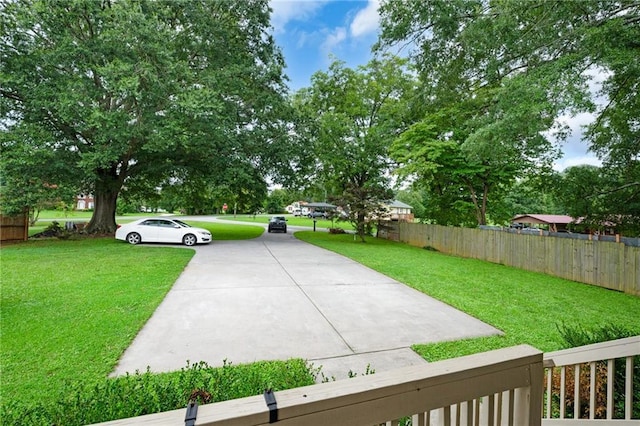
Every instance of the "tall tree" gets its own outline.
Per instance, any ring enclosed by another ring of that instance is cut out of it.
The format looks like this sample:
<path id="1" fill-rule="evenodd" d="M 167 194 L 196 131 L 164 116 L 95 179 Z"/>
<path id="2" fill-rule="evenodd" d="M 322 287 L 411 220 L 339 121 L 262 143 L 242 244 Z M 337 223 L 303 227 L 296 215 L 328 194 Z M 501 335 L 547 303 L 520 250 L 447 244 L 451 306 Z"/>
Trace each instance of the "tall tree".
<path id="1" fill-rule="evenodd" d="M 332 201 L 344 206 L 350 213 L 350 218 L 363 242 L 366 234 L 366 223 L 383 202 L 391 198 L 389 174 L 392 165 L 388 155 L 388 147 L 400 128 L 406 127 L 407 97 L 411 95 L 415 80 L 407 69 L 405 61 L 396 57 L 386 56 L 354 69 L 347 68 L 343 62 L 334 61 L 327 72 L 317 72 L 312 77 L 312 86 L 297 93 L 296 104 L 300 111 L 305 111 L 308 118 L 307 124 L 312 128 L 307 132 L 317 159 L 314 181 L 322 183 L 326 192 L 333 195 Z"/>
<path id="2" fill-rule="evenodd" d="M 597 117 L 586 135 L 592 149 L 604 162 L 607 169 L 617 168 L 616 175 L 621 177 L 618 188 L 624 192 L 640 185 L 635 171 L 640 153 L 637 118 L 640 114 L 640 105 L 637 94 L 640 82 L 640 4 L 636 1 L 559 1 L 537 0 L 528 1 L 512 0 L 489 2 L 478 0 L 394 2 L 387 0 L 380 7 L 382 32 L 378 48 L 405 42 L 415 47 L 412 53 L 429 99 L 440 105 L 454 105 L 487 89 L 494 91 L 491 105 L 511 105 L 490 116 L 485 125 L 477 128 L 478 140 L 495 141 L 499 132 L 520 127 L 532 138 L 536 133 L 549 137 L 544 128 L 562 112 L 594 111 Z M 595 93 L 588 83 L 596 76 L 605 79 L 600 91 Z M 567 134 L 565 129 L 555 128 L 559 141 Z M 504 121 L 507 127 L 495 125 L 501 118 L 518 118 Z M 528 90 L 537 90 L 537 97 L 523 96 Z M 594 94 L 605 100 L 604 105 L 598 106 Z M 510 90 L 514 87 L 527 90 Z"/>
<path id="3" fill-rule="evenodd" d="M 287 163 L 282 162 L 286 149 L 275 149 L 276 142 L 286 144 L 287 105 L 282 70 L 284 61 L 269 32 L 269 9 L 267 0 L 192 1 L 108 0 L 17 0 L 3 3 L 0 13 L 0 24 L 3 29 L 0 41 L 0 91 L 3 122 L 7 124 L 5 140 L 8 147 L 23 143 L 24 128 L 38 129 L 32 142 L 58 156 L 72 157 L 66 167 L 86 177 L 96 201 L 94 214 L 87 229 L 94 232 L 112 232 L 115 228 L 116 199 L 123 187 L 140 187 L 134 180 L 143 180 L 158 185 L 178 177 L 215 185 L 236 162 L 251 164 L 262 176 L 270 171 L 287 170 Z"/>
<path id="4" fill-rule="evenodd" d="M 634 179 L 640 180 L 640 174 L 636 174 L 633 179 L 619 174 L 620 168 L 609 168 L 584 165 L 571 167 L 563 171 L 560 175 L 559 182 L 554 191 L 559 204 L 563 206 L 567 214 L 580 219 L 580 224 L 591 229 L 603 229 L 615 227 L 617 232 L 629 236 L 640 236 L 640 189 L 637 185 L 624 183 Z"/>

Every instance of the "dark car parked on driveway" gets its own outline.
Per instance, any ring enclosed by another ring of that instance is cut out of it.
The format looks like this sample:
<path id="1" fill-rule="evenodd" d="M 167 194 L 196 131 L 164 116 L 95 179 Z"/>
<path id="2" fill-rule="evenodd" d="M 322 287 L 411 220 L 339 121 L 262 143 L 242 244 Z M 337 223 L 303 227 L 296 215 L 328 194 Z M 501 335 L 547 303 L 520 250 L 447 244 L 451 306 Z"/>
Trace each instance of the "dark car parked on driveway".
<path id="1" fill-rule="evenodd" d="M 270 233 L 274 231 L 283 231 L 285 234 L 287 231 L 287 227 L 286 218 L 282 216 L 273 216 L 270 220 L 268 226 L 268 232 Z"/>

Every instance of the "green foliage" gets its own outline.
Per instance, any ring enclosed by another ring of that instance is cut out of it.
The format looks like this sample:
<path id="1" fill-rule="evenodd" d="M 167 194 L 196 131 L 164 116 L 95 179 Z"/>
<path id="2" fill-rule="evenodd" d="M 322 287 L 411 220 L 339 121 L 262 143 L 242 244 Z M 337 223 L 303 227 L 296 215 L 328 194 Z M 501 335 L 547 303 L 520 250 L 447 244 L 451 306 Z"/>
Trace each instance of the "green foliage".
<path id="1" fill-rule="evenodd" d="M 1 248 L 2 264 L 0 275 L 2 283 L 0 310 L 2 377 L 0 388 L 2 405 L 17 399 L 25 401 L 46 401 L 60 393 L 64 382 L 91 383 L 107 376 L 114 368 L 123 352 L 156 308 L 193 255 L 193 250 L 150 247 L 134 247 L 113 239 L 88 238 L 79 240 L 64 240 L 51 239 L 7 246 Z"/>
<path id="2" fill-rule="evenodd" d="M 563 206 L 567 213 L 576 218 L 581 218 L 580 227 L 595 230 L 602 230 L 614 228 L 617 232 L 627 236 L 640 236 L 640 164 L 635 172 L 636 176 L 622 176 L 619 169 L 583 165 L 568 168 L 559 175 L 559 183 L 554 192 L 559 204 Z M 628 184 L 630 178 L 639 182 Z"/>
<path id="3" fill-rule="evenodd" d="M 273 190 L 268 196 L 266 202 L 266 209 L 267 213 L 272 214 L 280 213 L 284 212 L 285 208 L 289 203 L 287 201 L 286 194 L 281 190 Z"/>
<path id="4" fill-rule="evenodd" d="M 413 138 L 408 160 L 415 161 L 424 158 L 441 168 L 422 169 L 427 185 L 432 192 L 438 173 L 462 187 L 473 188 L 478 182 L 485 183 L 487 197 L 477 188 L 469 196 L 486 202 L 491 216 L 498 221 L 502 212 L 491 206 L 502 196 L 498 183 L 503 182 L 508 188 L 515 178 L 547 171 L 552 161 L 558 154 L 557 143 L 568 137 L 569 129 L 553 120 L 562 115 L 584 112 L 594 113 L 595 117 L 584 136 L 603 163 L 606 185 L 592 189 L 607 207 L 599 215 L 599 220 L 613 221 L 637 233 L 639 212 L 640 180 L 638 161 L 640 128 L 636 123 L 640 112 L 638 50 L 640 7 L 636 2 L 549 2 L 544 0 L 483 2 L 475 0 L 463 0 L 447 2 L 387 1 L 381 3 L 381 36 L 376 48 L 381 49 L 406 42 L 416 45 L 411 54 L 423 84 L 427 125 L 435 124 L 431 114 L 453 110 L 456 121 L 450 126 L 437 124 L 428 138 Z M 450 140 L 458 143 L 466 164 L 474 169 L 465 171 L 466 181 L 459 182 L 455 162 L 443 161 L 419 150 L 422 146 Z M 483 203 L 474 201 L 475 209 L 482 218 Z"/>
<path id="5" fill-rule="evenodd" d="M 64 171 L 96 198 L 95 213 L 87 228 L 92 232 L 114 232 L 117 195 L 123 187 L 149 202 L 149 191 L 168 182 L 189 186 L 191 197 L 179 206 L 191 212 L 209 211 L 214 207 L 199 197 L 222 185 L 240 198 L 233 201 L 244 209 L 249 195 L 261 202 L 263 194 L 251 195 L 255 185 L 262 185 L 268 172 L 278 177 L 290 173 L 296 158 L 286 131 L 292 114 L 287 102 L 283 74 L 284 60 L 268 31 L 270 11 L 267 0 L 247 0 L 175 2 L 171 1 L 94 1 L 54 2 L 40 0 L 8 2 L 0 10 L 0 23 L 4 31 L 0 54 L 0 95 L 3 120 L 3 146 L 16 152 L 16 159 L 27 159 L 24 167 L 11 169 L 7 187 L 14 188 L 23 176 L 37 176 L 30 185 L 38 189 L 45 183 L 60 185 L 67 182 L 59 171 Z M 241 180 L 229 175 L 238 170 L 242 172 Z M 51 167 L 37 169 L 46 160 Z"/>
<path id="6" fill-rule="evenodd" d="M 390 56 L 384 56 L 356 69 L 347 68 L 342 61 L 334 61 L 327 72 L 319 71 L 312 76 L 312 87 L 297 92 L 294 98 L 294 105 L 306 118 L 304 132 L 317 159 L 315 164 L 316 169 L 311 181 L 321 187 L 333 203 L 345 208 L 360 237 L 364 239 L 366 232 L 366 223 L 383 202 L 391 198 L 389 175 L 391 164 L 388 154 L 388 146 L 399 129 L 404 127 L 410 110 L 406 107 L 413 93 L 415 80 L 407 68 L 405 60 Z"/>
<path id="7" fill-rule="evenodd" d="M 202 362 L 187 366 L 178 372 L 155 374 L 148 371 L 116 378 L 105 379 L 92 384 L 68 383 L 56 398 L 46 402 L 15 400 L 3 407 L 2 425 L 27 424 L 56 424 L 69 426 L 89 424 L 184 408 L 191 398 L 198 399 L 200 404 L 227 400 L 262 394 L 266 389 L 281 390 L 314 384 L 316 372 L 310 369 L 303 360 L 293 359 L 288 361 L 259 362 L 245 365 L 232 365 L 225 361 L 223 367 L 213 368 Z"/>
<path id="8" fill-rule="evenodd" d="M 563 322 L 557 325 L 558 330 L 563 340 L 565 349 L 615 340 L 640 335 L 640 328 L 633 329 L 614 324 L 599 324 L 586 327 L 580 324 L 576 325 Z M 624 392 L 626 381 L 626 373 L 625 359 L 616 359 L 614 366 L 615 373 L 613 391 L 614 411 L 611 418 L 623 420 L 625 412 Z M 640 355 L 633 358 L 633 396 L 632 419 L 640 419 Z M 598 401 L 606 401 L 606 389 L 602 385 L 599 389 L 601 394 L 595 396 Z M 596 371 L 601 372 L 606 366 L 605 360 L 597 363 Z M 600 373 L 599 381 L 605 382 L 607 377 Z M 569 410 L 568 417 L 572 415 L 575 408 L 571 406 Z M 586 412 L 586 400 L 583 404 L 585 406 L 581 411 Z M 602 415 L 595 418 L 604 418 Z"/>
<path id="9" fill-rule="evenodd" d="M 639 334 L 640 330 L 632 330 L 626 327 L 621 326 L 617 324 L 608 324 L 594 325 L 587 328 L 579 324 L 572 324 L 564 322 L 557 324 L 558 331 L 564 342 L 564 348 L 570 348 L 604 342 L 633 336 Z"/>

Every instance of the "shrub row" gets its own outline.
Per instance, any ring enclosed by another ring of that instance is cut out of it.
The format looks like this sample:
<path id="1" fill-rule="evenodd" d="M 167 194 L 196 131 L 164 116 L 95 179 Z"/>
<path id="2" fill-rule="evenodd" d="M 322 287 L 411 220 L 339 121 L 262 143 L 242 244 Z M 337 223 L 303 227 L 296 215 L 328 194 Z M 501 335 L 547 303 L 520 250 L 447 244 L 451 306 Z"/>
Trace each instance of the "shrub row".
<path id="1" fill-rule="evenodd" d="M 3 405 L 2 425 L 53 425 L 68 426 L 89 424 L 184 408 L 192 397 L 201 403 L 216 402 L 261 394 L 266 389 L 281 390 L 314 384 L 317 372 L 300 359 L 293 359 L 288 361 L 268 361 L 249 364 L 235 365 L 225 362 L 222 367 L 213 368 L 202 362 L 188 366 L 176 372 L 156 374 L 149 371 L 115 378 L 109 378 L 89 386 L 78 384 L 67 384 L 59 397 L 51 402 L 25 401 L 15 400 Z"/>
<path id="2" fill-rule="evenodd" d="M 603 325 L 599 327 L 587 328 L 577 325 L 558 324 L 558 330 L 564 342 L 564 347 L 569 348 L 582 346 L 634 336 L 638 334 L 638 330 L 631 330 L 612 324 Z M 589 418 L 590 374 L 590 367 L 588 363 L 580 366 L 579 381 L 579 389 L 580 405 L 576 407 L 574 399 L 575 378 L 573 369 L 567 369 L 565 380 L 565 392 L 566 404 L 565 409 L 567 418 L 573 418 L 575 409 L 579 410 L 578 418 Z M 613 399 L 613 411 L 610 416 L 614 419 L 625 419 L 625 360 L 621 358 L 614 361 Z M 606 419 L 607 393 L 607 361 L 598 361 L 596 365 L 595 391 L 596 409 L 594 415 L 596 419 Z M 633 364 L 633 402 L 631 415 L 633 419 L 640 419 L 640 356 L 635 356 Z M 559 406 L 560 374 L 554 374 L 552 380 L 552 389 L 554 393 L 553 404 L 554 415 L 558 417 Z"/>

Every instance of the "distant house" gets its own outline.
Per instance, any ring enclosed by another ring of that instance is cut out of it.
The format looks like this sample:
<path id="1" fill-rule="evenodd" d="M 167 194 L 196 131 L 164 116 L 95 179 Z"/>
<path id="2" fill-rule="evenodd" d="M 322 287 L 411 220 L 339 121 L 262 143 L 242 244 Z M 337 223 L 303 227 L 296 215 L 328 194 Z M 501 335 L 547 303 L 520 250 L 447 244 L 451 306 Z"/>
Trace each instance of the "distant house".
<path id="1" fill-rule="evenodd" d="M 394 200 L 386 205 L 389 212 L 389 220 L 396 221 L 403 221 L 412 222 L 414 219 L 414 215 L 412 212 L 412 206 L 397 200 Z"/>
<path id="2" fill-rule="evenodd" d="M 79 210 L 90 210 L 94 208 L 94 199 L 93 195 L 87 195 L 81 194 L 76 197 L 76 209 Z"/>
<path id="3" fill-rule="evenodd" d="M 567 226 L 575 221 L 573 217 L 566 215 L 556 215 L 534 214 L 524 214 L 515 216 L 512 220 L 512 227 L 523 228 L 521 227 L 543 228 L 547 229 L 551 232 L 560 232 L 567 231 Z"/>

